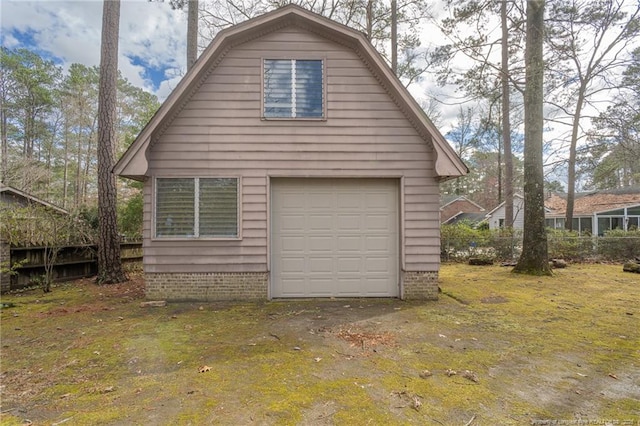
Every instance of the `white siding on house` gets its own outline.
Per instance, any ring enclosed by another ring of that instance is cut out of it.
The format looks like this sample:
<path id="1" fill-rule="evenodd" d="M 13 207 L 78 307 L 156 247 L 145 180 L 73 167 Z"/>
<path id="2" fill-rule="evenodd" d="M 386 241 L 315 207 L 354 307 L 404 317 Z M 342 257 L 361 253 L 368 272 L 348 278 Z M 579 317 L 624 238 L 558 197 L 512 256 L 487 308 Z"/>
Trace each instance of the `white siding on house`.
<path id="1" fill-rule="evenodd" d="M 148 153 L 150 175 L 155 177 L 198 176 L 241 177 L 241 200 L 242 239 L 237 241 L 151 240 L 151 213 L 145 213 L 145 271 L 150 272 L 258 272 L 268 270 L 267 249 L 268 177 L 318 177 L 403 178 L 404 192 L 402 199 L 404 258 L 401 263 L 406 271 L 437 271 L 439 263 L 439 189 L 434 167 L 434 154 L 429 142 L 422 139 L 354 51 L 295 26 L 286 28 L 232 48 L 165 131 L 153 141 Z M 293 58 L 325 59 L 327 94 L 327 120 L 263 120 L 261 109 L 262 59 Z M 151 212 L 153 178 L 145 182 L 145 212 Z"/>
<path id="2" fill-rule="evenodd" d="M 524 200 L 519 197 L 514 197 L 513 215 L 514 217 L 513 229 L 523 230 L 524 226 Z M 489 228 L 493 230 L 494 229 L 498 229 L 501 227 L 499 222 L 504 221 L 505 215 L 505 208 L 503 204 L 492 212 L 491 213 L 491 217 L 489 219 Z"/>

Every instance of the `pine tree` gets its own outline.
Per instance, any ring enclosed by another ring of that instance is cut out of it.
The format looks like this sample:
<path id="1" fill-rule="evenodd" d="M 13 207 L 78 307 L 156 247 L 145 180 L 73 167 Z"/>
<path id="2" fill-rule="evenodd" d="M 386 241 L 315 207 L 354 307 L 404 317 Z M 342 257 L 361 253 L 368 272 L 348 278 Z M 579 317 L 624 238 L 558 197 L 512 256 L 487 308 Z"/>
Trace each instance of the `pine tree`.
<path id="1" fill-rule="evenodd" d="M 118 72 L 117 67 L 120 7 L 120 0 L 104 0 L 103 13 L 99 92 L 98 121 L 98 200 L 99 222 L 98 263 L 98 283 L 119 283 L 127 280 L 122 267 L 122 263 L 120 255 L 120 239 L 117 227 L 117 209 L 116 178 L 112 171 L 115 159 L 117 110 L 117 92 Z"/>

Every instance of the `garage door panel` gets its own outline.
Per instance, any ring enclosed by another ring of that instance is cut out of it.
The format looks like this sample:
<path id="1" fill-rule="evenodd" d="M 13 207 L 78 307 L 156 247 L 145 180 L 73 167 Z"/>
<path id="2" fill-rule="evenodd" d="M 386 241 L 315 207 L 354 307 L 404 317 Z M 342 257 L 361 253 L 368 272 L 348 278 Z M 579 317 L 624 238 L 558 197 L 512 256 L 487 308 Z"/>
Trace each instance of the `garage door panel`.
<path id="1" fill-rule="evenodd" d="M 281 289 L 282 297 L 304 297 L 305 293 L 304 280 L 300 278 L 295 278 L 281 277 Z"/>
<path id="2" fill-rule="evenodd" d="M 330 277 L 315 277 L 311 276 L 308 280 L 308 286 L 307 295 L 313 297 L 331 297 L 335 292 L 335 285 L 334 280 Z"/>
<path id="3" fill-rule="evenodd" d="M 376 297 L 386 297 L 388 290 L 388 283 L 386 277 L 382 277 L 380 278 L 369 278 L 366 280 L 367 286 L 367 292 L 369 296 Z"/>
<path id="4" fill-rule="evenodd" d="M 361 277 L 354 277 L 350 278 L 344 277 L 339 282 L 339 296 L 344 297 L 356 297 L 362 294 L 362 290 L 363 284 Z"/>
<path id="5" fill-rule="evenodd" d="M 379 253 L 381 252 L 386 253 L 390 244 L 393 244 L 392 237 L 385 235 L 378 235 L 374 236 L 364 236 L 365 242 L 365 247 L 368 252 Z"/>
<path id="6" fill-rule="evenodd" d="M 369 257 L 364 260 L 365 269 L 366 273 L 376 273 L 389 274 L 393 269 L 390 260 L 386 257 Z"/>
<path id="7" fill-rule="evenodd" d="M 365 205 L 367 209 L 377 209 L 385 211 L 389 209 L 387 209 L 388 198 L 388 194 L 384 192 L 378 193 L 371 193 L 365 194 Z"/>
<path id="8" fill-rule="evenodd" d="M 361 214 L 342 214 L 338 213 L 336 225 L 338 230 L 344 232 L 354 232 L 360 233 L 361 225 Z"/>
<path id="9" fill-rule="evenodd" d="M 352 209 L 357 211 L 360 207 L 362 194 L 355 192 L 346 192 L 342 193 L 337 193 L 337 205 L 341 208 Z"/>
<path id="10" fill-rule="evenodd" d="M 281 208 L 288 211 L 297 210 L 305 210 L 305 201 L 303 197 L 301 197 L 302 193 L 300 192 L 292 191 L 282 195 L 281 202 Z"/>
<path id="11" fill-rule="evenodd" d="M 394 220 L 394 216 L 387 214 L 372 214 L 370 213 L 365 215 L 364 220 L 364 225 L 368 231 L 378 231 L 387 234 L 390 232 L 388 231 L 393 224 Z"/>
<path id="12" fill-rule="evenodd" d="M 362 272 L 362 257 L 341 257 L 337 259 L 337 273 L 341 275 L 343 274 L 354 273 Z"/>
<path id="13" fill-rule="evenodd" d="M 319 273 L 326 274 L 326 271 L 332 270 L 334 266 L 334 262 L 332 257 L 318 257 L 314 256 L 309 259 L 309 266 L 308 270 L 311 274 L 315 273 Z"/>
<path id="14" fill-rule="evenodd" d="M 292 257 L 288 256 L 281 259 L 282 271 L 300 271 L 301 277 L 305 268 L 305 258 L 301 256 L 302 257 Z"/>
<path id="15" fill-rule="evenodd" d="M 282 231 L 294 231 L 301 232 L 305 230 L 306 216 L 299 214 L 281 214 L 281 227 Z"/>
<path id="16" fill-rule="evenodd" d="M 312 209 L 321 210 L 331 210 L 335 203 L 334 200 L 335 196 L 332 192 L 328 191 L 315 191 L 313 197 L 307 198 L 307 206 Z"/>
<path id="17" fill-rule="evenodd" d="M 333 227 L 333 218 L 331 214 L 308 214 L 307 230 L 312 232 L 317 231 L 331 231 Z"/>
<path id="18" fill-rule="evenodd" d="M 398 296 L 399 240 L 399 212 L 398 181 L 379 179 L 273 179 L 272 184 L 272 262 L 271 297 L 388 297 Z"/>
<path id="19" fill-rule="evenodd" d="M 337 236 L 337 249 L 342 253 L 358 252 L 361 250 L 362 238 L 359 234 L 354 236 Z"/>
<path id="20" fill-rule="evenodd" d="M 300 236 L 284 236 L 284 234 L 281 238 L 281 248 L 282 252 L 291 252 L 297 254 L 305 250 L 305 238 Z"/>
<path id="21" fill-rule="evenodd" d="M 308 251 L 313 252 L 332 252 L 334 245 L 334 238 L 330 236 L 314 235 L 310 235 L 306 238 L 307 242 L 307 247 Z"/>

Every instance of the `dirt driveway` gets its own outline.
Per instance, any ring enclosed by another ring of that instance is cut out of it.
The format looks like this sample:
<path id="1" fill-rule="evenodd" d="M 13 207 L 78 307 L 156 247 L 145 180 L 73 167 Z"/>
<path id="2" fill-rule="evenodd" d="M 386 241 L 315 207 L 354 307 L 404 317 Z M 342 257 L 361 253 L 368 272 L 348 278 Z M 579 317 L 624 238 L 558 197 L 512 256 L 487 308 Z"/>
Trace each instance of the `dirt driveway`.
<path id="1" fill-rule="evenodd" d="M 48 295 L 35 291 L 5 296 L 1 301 L 13 306 L 2 309 L 1 424 L 109 425 L 222 424 L 378 425 L 389 424 L 491 425 L 502 424 L 640 424 L 640 282 L 639 275 L 623 273 L 618 265 L 574 265 L 550 278 L 524 277 L 511 274 L 505 268 L 444 265 L 441 275 L 442 296 L 438 302 L 408 302 L 376 299 L 318 300 L 254 303 L 177 303 L 157 308 L 141 308 L 142 282 L 139 277 L 127 285 L 98 287 L 87 280 L 61 286 Z"/>

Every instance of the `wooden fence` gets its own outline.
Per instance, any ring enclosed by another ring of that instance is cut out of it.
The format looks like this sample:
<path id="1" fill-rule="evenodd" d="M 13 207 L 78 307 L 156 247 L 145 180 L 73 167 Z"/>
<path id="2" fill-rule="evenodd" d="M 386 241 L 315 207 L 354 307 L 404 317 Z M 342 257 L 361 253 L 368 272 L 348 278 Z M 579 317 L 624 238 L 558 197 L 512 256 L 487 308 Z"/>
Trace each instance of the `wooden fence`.
<path id="1" fill-rule="evenodd" d="M 10 247 L 3 242 L 0 251 L 0 259 L 3 263 L 2 268 L 4 272 L 0 274 L 0 281 L 2 293 L 35 285 L 43 276 L 45 272 L 45 247 Z M 96 275 L 97 271 L 97 245 L 78 245 L 63 247 L 59 252 L 53 265 L 53 281 L 66 281 Z M 123 263 L 140 262 L 143 255 L 141 242 L 122 242 L 121 247 L 121 256 Z M 8 268 L 11 272 L 6 271 Z"/>

